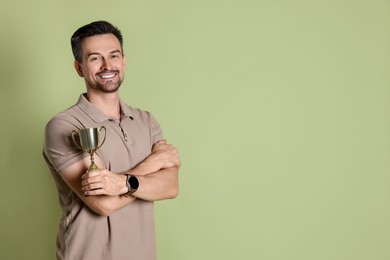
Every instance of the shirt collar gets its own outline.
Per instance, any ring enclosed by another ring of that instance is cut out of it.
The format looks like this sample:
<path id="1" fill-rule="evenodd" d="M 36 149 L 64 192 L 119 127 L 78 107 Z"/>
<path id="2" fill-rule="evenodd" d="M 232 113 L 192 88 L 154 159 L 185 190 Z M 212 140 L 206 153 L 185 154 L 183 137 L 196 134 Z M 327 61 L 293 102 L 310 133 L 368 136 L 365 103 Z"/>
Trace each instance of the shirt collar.
<path id="1" fill-rule="evenodd" d="M 108 120 L 113 119 L 103 113 L 98 107 L 91 103 L 90 103 L 86 97 L 86 93 L 82 94 L 81 94 L 76 105 L 88 115 L 91 119 L 97 123 L 99 123 Z M 120 99 L 119 99 L 121 111 L 121 119 L 128 118 L 134 119 L 133 118 L 130 108 Z"/>

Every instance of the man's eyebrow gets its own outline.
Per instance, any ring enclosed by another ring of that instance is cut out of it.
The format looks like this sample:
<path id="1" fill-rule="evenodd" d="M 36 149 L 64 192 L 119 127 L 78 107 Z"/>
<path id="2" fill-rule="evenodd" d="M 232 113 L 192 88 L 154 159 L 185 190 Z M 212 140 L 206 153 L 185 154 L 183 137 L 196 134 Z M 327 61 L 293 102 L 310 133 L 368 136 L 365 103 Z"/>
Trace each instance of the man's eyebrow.
<path id="1" fill-rule="evenodd" d="M 102 54 L 98 52 L 92 52 L 88 54 L 88 57 L 92 55 L 98 55 L 102 56 Z M 110 54 L 119 53 L 123 53 L 119 50 L 113 50 L 115 51 L 111 51 Z"/>
<path id="2" fill-rule="evenodd" d="M 101 57 L 101 54 L 97 52 L 92 52 L 88 54 L 88 57 L 94 55 L 100 55 Z"/>
<path id="3" fill-rule="evenodd" d="M 119 50 L 115 50 L 109 53 L 112 54 L 117 54 L 117 53 L 121 54 L 123 53 Z"/>

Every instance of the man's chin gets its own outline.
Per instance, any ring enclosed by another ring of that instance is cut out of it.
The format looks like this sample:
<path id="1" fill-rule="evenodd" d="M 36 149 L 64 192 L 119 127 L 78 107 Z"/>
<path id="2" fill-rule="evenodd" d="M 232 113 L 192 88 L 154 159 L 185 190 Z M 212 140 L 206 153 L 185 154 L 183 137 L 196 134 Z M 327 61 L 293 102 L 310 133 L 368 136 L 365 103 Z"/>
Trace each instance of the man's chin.
<path id="1" fill-rule="evenodd" d="M 105 93 L 113 93 L 117 92 L 120 87 L 120 84 L 106 84 L 104 85 L 97 85 L 96 88 L 97 89 Z"/>

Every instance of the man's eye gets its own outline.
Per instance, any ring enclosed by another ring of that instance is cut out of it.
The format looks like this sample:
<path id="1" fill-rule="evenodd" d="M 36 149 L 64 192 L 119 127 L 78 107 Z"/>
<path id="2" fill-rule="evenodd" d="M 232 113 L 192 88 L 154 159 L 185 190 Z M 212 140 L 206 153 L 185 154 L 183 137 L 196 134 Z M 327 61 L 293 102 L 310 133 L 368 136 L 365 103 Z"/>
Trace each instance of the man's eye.
<path id="1" fill-rule="evenodd" d="M 118 58 L 119 58 L 119 54 L 113 54 L 111 57 L 115 59 Z"/>
<path id="2" fill-rule="evenodd" d="M 91 56 L 90 59 L 91 62 L 96 62 L 101 60 L 101 58 L 97 56 Z"/>

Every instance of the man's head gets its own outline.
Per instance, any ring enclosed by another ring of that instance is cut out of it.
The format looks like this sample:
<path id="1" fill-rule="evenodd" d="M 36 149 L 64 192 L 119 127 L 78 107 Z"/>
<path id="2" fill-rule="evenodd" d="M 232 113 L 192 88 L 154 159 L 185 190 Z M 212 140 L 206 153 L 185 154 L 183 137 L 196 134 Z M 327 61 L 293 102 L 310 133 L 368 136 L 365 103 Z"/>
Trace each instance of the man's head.
<path id="1" fill-rule="evenodd" d="M 74 56 L 75 60 L 81 63 L 83 55 L 82 48 L 82 42 L 85 38 L 97 35 L 106 34 L 112 34 L 119 40 L 122 50 L 121 50 L 123 55 L 123 38 L 121 33 L 119 29 L 108 22 L 104 21 L 96 21 L 81 27 L 72 35 L 71 40 L 72 51 Z"/>
<path id="2" fill-rule="evenodd" d="M 79 76 L 84 78 L 87 87 L 87 91 L 110 93 L 116 92 L 119 88 L 124 79 L 124 73 L 126 65 L 126 60 L 123 51 L 123 41 L 122 36 L 119 30 L 108 22 L 102 21 L 98 21 L 84 26 L 78 29 L 73 35 L 71 39 L 72 48 L 75 59 L 74 66 Z"/>

